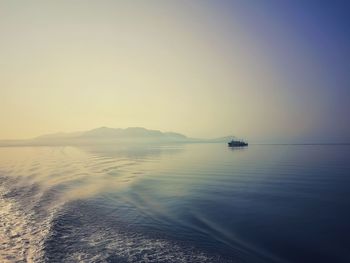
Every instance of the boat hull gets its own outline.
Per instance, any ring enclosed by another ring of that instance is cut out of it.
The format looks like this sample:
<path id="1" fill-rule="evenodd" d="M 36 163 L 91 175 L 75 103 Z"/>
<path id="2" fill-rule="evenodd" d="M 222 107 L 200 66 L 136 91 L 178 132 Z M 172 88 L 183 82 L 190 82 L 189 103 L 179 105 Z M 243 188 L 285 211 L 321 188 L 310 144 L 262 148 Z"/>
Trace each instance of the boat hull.
<path id="1" fill-rule="evenodd" d="M 229 142 L 228 145 L 230 147 L 244 147 L 248 146 L 248 143 L 242 142 Z"/>

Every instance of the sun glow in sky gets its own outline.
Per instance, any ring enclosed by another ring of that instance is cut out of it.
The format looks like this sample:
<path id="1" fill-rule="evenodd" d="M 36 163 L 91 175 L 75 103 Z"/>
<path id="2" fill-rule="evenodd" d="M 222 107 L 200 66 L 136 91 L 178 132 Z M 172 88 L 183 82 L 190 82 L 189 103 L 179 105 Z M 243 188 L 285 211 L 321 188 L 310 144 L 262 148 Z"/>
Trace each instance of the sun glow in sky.
<path id="1" fill-rule="evenodd" d="M 28 138 L 51 132 L 85 130 L 102 126 L 117 127 L 142 126 L 147 128 L 179 132 L 192 137 L 215 137 L 233 134 L 254 141 L 298 142 L 315 141 L 322 142 L 350 140 L 349 107 L 350 95 L 350 19 L 347 14 L 350 10 L 346 1 L 329 1 L 327 5 L 317 1 L 239 1 L 84 1 L 36 1 L 0 0 L 0 139 Z"/>

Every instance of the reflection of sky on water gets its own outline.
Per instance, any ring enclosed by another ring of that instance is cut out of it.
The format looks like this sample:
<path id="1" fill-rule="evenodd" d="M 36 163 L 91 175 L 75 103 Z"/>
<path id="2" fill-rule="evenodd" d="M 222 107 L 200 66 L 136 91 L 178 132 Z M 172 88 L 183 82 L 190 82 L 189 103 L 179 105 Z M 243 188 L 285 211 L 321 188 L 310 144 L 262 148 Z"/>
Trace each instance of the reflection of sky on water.
<path id="1" fill-rule="evenodd" d="M 0 173 L 4 181 L 9 182 L 10 196 L 22 198 L 30 208 L 31 202 L 42 209 L 48 205 L 68 209 L 63 218 L 78 217 L 93 224 L 96 229 L 105 228 L 108 239 L 113 241 L 113 235 L 108 234 L 112 229 L 109 223 L 119 229 L 130 229 L 143 237 L 160 238 L 195 246 L 207 252 L 240 259 L 244 262 L 271 262 L 283 260 L 299 262 L 306 258 L 311 262 L 329 262 L 335 258 L 342 262 L 349 257 L 345 246 L 336 241 L 349 239 L 344 234 L 350 220 L 347 210 L 349 206 L 348 181 L 349 146 L 301 145 L 251 145 L 247 148 L 231 149 L 225 144 L 187 144 L 182 146 L 156 147 L 87 147 L 83 148 L 65 147 L 0 148 Z M 102 243 L 101 250 L 106 250 Z M 296 253 L 290 254 L 291 249 Z"/>
<path id="2" fill-rule="evenodd" d="M 92 196 L 104 191 L 109 191 L 116 190 L 129 185 L 142 176 L 148 170 L 157 168 L 156 164 L 163 155 L 175 154 L 181 152 L 184 148 L 175 146 L 167 147 L 155 147 L 149 146 L 131 147 L 123 146 L 119 147 L 111 146 L 97 146 L 95 147 L 44 147 L 0 148 L 0 168 L 4 175 L 18 177 L 20 183 L 37 183 L 44 188 L 56 188 L 65 191 L 63 197 L 68 199 L 81 198 Z"/>

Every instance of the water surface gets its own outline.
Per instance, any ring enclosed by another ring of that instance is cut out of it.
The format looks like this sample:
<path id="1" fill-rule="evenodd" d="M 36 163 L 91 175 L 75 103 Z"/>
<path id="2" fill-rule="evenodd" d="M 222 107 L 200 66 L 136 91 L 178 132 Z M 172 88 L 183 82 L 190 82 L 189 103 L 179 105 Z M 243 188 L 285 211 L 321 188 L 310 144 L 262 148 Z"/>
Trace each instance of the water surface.
<path id="1" fill-rule="evenodd" d="M 189 144 L 185 145 L 154 146 L 64 147 L 26 147 L 0 148 L 0 262 L 241 262 L 349 262 L 350 226 L 350 146 L 312 145 L 252 145 L 247 148 L 231 149 L 222 144 Z"/>

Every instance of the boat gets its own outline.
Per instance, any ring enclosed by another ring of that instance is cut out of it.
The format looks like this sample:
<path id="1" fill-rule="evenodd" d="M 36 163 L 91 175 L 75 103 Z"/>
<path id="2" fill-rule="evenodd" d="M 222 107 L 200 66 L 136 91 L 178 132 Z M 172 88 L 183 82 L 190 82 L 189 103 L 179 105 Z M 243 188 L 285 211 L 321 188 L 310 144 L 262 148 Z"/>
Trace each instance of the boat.
<path id="1" fill-rule="evenodd" d="M 231 147 L 243 147 L 248 146 L 248 143 L 243 141 L 244 140 L 230 140 L 232 141 L 228 142 L 228 146 Z"/>

